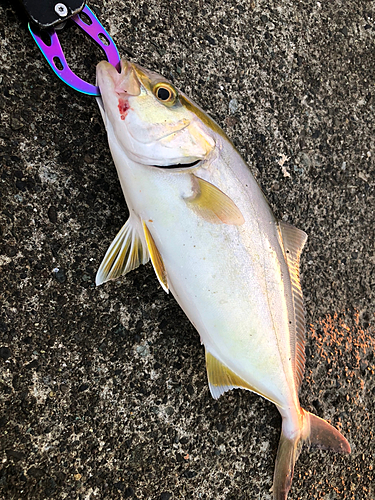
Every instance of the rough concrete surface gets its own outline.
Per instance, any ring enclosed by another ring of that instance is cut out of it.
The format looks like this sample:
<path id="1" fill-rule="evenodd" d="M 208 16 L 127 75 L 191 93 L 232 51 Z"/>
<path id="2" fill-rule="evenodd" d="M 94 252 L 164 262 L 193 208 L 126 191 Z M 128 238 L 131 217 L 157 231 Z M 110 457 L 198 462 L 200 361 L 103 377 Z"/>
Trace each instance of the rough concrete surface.
<path id="1" fill-rule="evenodd" d="M 269 499 L 280 428 L 280 417 L 274 405 L 251 393 L 235 390 L 214 402 L 207 387 L 204 354 L 199 337 L 174 300 L 161 289 L 149 264 L 119 280 L 95 288 L 94 275 L 107 248 L 128 215 L 95 100 L 69 89 L 55 77 L 27 31 L 26 23 L 8 0 L 0 4 L 1 211 L 0 284 L 1 298 L 0 341 L 0 499 L 163 499 Z M 374 499 L 375 436 L 374 328 L 375 264 L 374 235 L 375 1 L 254 0 L 144 1 L 96 0 L 89 3 L 115 40 L 121 53 L 171 79 L 217 120 L 243 154 L 277 216 L 308 232 L 309 239 L 302 257 L 302 282 L 307 313 L 307 366 L 300 396 L 303 407 L 336 425 L 352 444 L 352 455 L 343 456 L 304 447 L 297 463 L 290 499 Z M 73 69 L 93 82 L 100 51 L 71 25 L 59 35 Z"/>

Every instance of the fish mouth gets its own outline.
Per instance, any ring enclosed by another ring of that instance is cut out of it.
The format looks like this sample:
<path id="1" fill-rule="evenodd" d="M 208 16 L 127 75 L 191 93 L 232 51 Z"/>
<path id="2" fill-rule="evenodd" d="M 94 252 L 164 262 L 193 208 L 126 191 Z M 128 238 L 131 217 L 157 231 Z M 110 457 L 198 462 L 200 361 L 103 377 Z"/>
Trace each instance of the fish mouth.
<path id="1" fill-rule="evenodd" d="M 200 158 L 198 159 L 188 163 L 178 163 L 167 165 L 151 165 L 156 168 L 169 169 L 182 170 L 187 169 L 191 169 L 194 167 L 198 166 L 198 164 L 205 158 Z"/>
<path id="2" fill-rule="evenodd" d="M 97 67 L 97 83 L 103 95 L 103 89 L 109 89 L 122 97 L 138 96 L 141 92 L 141 84 L 138 78 L 132 63 L 124 59 L 121 59 L 120 64 L 120 72 L 118 72 L 116 68 L 107 61 L 101 61 Z"/>

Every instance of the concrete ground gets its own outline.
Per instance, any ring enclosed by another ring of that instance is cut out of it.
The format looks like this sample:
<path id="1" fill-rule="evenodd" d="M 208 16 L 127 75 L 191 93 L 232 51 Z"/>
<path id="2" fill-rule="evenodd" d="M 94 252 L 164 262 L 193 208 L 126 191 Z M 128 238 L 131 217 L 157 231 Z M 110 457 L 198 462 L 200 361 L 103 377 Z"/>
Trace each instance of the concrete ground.
<path id="1" fill-rule="evenodd" d="M 0 4 L 0 110 L 0 205 L 0 285 L 1 297 L 0 338 L 0 499 L 173 499 L 248 500 L 269 499 L 280 429 L 280 417 L 274 405 L 250 393 L 235 390 L 214 402 L 207 387 L 204 354 L 199 337 L 172 297 L 164 294 L 149 263 L 117 281 L 95 288 L 94 277 L 105 251 L 128 216 L 96 102 L 64 86 L 49 69 L 10 0 Z M 307 365 L 300 396 L 302 406 L 336 425 L 352 444 L 352 454 L 346 457 L 304 447 L 297 464 L 290 499 L 374 499 L 375 415 L 374 301 L 375 291 L 374 209 L 375 1 L 253 0 L 140 1 L 98 0 L 89 2 L 118 45 L 119 52 L 171 79 L 216 119 L 243 154 L 277 216 L 308 232 L 309 239 L 302 257 L 302 282 L 307 313 Z M 71 65 L 79 74 L 93 82 L 100 51 L 72 26 L 60 35 Z"/>

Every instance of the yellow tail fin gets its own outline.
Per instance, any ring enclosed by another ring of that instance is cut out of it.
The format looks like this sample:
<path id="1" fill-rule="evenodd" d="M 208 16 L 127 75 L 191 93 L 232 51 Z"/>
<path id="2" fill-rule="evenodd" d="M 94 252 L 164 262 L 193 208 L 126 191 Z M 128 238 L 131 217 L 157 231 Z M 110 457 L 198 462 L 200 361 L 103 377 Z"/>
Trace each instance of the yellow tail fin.
<path id="1" fill-rule="evenodd" d="M 295 464 L 302 446 L 303 442 L 340 453 L 350 453 L 350 446 L 346 438 L 342 436 L 340 432 L 324 420 L 312 414 L 302 410 L 303 414 L 302 420 L 303 424 L 299 434 L 293 439 L 287 438 L 282 429 L 276 460 L 273 485 L 273 496 L 274 500 L 286 500 L 291 486 Z"/>

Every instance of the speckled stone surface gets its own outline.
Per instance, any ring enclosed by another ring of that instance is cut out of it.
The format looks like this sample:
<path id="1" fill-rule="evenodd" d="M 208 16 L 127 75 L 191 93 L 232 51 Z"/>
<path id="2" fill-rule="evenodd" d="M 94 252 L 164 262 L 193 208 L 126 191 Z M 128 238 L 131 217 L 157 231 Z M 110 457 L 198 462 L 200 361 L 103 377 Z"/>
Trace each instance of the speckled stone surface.
<path id="1" fill-rule="evenodd" d="M 214 402 L 207 387 L 203 350 L 197 334 L 171 296 L 164 295 L 149 264 L 116 281 L 95 288 L 95 272 L 107 248 L 128 215 L 107 144 L 106 136 L 95 100 L 67 88 L 53 75 L 9 0 L 0 4 L 0 169 L 0 282 L 1 304 L 0 331 L 0 499 L 152 499 L 269 500 L 281 420 L 275 407 L 254 394 L 235 390 Z M 374 201 L 374 135 L 375 1 L 356 0 L 328 2 L 275 0 L 143 1 L 97 0 L 89 3 L 118 44 L 119 52 L 170 78 L 217 120 L 243 154 L 277 216 L 306 231 L 310 237 L 302 257 L 302 281 L 307 312 L 307 366 L 300 397 L 303 406 L 338 427 L 352 444 L 351 457 L 304 448 L 297 463 L 290 499 L 374 499 L 375 416 L 374 301 L 375 294 Z M 60 35 L 71 66 L 84 78 L 94 80 L 96 63 L 102 58 L 100 51 L 72 26 Z"/>

